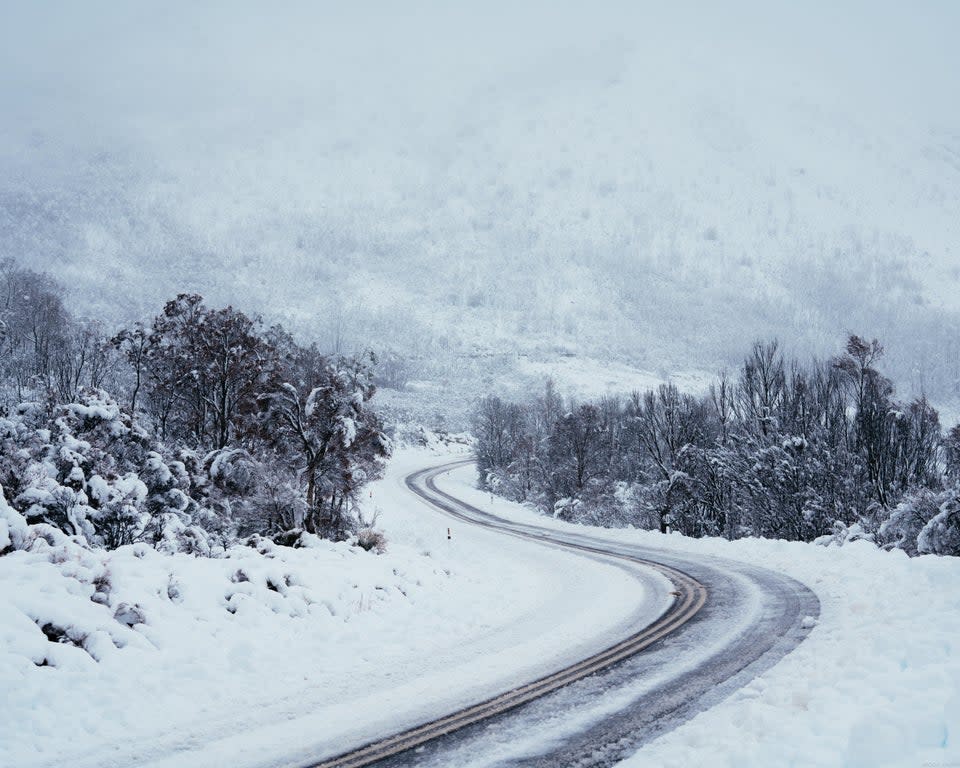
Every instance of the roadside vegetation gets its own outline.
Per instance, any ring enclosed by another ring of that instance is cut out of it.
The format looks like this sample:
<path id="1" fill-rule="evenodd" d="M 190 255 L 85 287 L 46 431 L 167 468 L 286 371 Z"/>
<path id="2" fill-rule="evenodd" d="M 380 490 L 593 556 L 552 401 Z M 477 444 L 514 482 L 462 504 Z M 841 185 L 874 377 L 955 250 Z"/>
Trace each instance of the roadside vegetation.
<path id="1" fill-rule="evenodd" d="M 112 549 L 142 541 L 162 550 L 213 554 L 238 541 L 264 536 L 293 545 L 305 534 L 382 549 L 383 536 L 365 531 L 374 521 L 364 519 L 356 500 L 366 483 L 379 477 L 391 446 L 378 416 L 369 407 L 374 393 L 373 356 L 324 356 L 315 345 L 303 346 L 280 326 L 270 327 L 234 308 L 209 308 L 200 295 L 182 294 L 167 302 L 154 319 L 111 332 L 96 322 L 75 318 L 65 309 L 63 288 L 51 277 L 7 261 L 0 268 L 0 478 L 7 505 L 0 523 L 0 554 L 29 546 L 38 537 L 53 539 L 65 536 L 85 546 Z"/>
<path id="2" fill-rule="evenodd" d="M 602 525 L 678 531 L 693 537 L 718 536 L 733 539 L 750 536 L 831 543 L 864 538 L 914 555 L 922 553 L 960 555 L 960 426 L 944 433 L 937 412 L 924 396 L 905 403 L 896 399 L 893 385 L 878 368 L 884 351 L 880 343 L 852 335 L 839 356 L 806 364 L 786 357 L 776 342 L 755 342 L 735 375 L 721 374 L 702 398 L 684 393 L 670 383 L 650 391 L 580 403 L 564 400 L 549 381 L 542 396 L 512 403 L 490 395 L 480 402 L 474 414 L 480 486 L 565 520 Z"/>

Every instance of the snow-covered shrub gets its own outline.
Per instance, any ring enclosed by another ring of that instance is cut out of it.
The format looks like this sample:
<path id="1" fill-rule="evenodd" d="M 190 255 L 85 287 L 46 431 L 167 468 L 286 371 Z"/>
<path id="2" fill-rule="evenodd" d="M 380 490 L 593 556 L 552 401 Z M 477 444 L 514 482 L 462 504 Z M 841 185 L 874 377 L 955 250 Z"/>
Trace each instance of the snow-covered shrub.
<path id="1" fill-rule="evenodd" d="M 565 497 L 555 504 L 555 517 L 577 523 L 615 528 L 636 525 L 638 521 L 638 506 L 636 498 L 631 494 L 626 483 L 615 485 L 611 487 L 597 481 L 590 481 L 584 486 L 578 497 Z M 536 496 L 532 495 L 525 500 L 529 503 L 536 503 Z"/>
<path id="2" fill-rule="evenodd" d="M 0 489 L 0 555 L 23 548 L 29 533 L 28 526 L 25 518 L 8 504 L 1 488 Z"/>
<path id="3" fill-rule="evenodd" d="M 204 488 L 203 505 L 219 515 L 225 525 L 231 528 L 240 536 L 262 531 L 264 528 L 256 495 L 259 489 L 262 466 L 246 450 L 235 448 L 223 448 L 210 453 L 203 459 L 203 467 L 206 477 L 202 484 Z"/>
<path id="4" fill-rule="evenodd" d="M 181 462 L 166 462 L 158 452 L 152 451 L 148 453 L 140 472 L 140 478 L 148 491 L 145 503 L 148 513 L 152 516 L 171 514 L 180 516 L 188 513 L 196 506 L 196 502 L 189 496 L 190 480 Z"/>
<path id="5" fill-rule="evenodd" d="M 150 518 L 142 506 L 147 494 L 147 489 L 136 473 L 130 472 L 109 483 L 98 475 L 94 475 L 88 484 L 93 494 L 91 501 L 96 505 L 90 517 L 104 546 L 111 549 L 134 542 L 140 536 Z"/>
<path id="6" fill-rule="evenodd" d="M 954 488 L 944 493 L 944 500 L 939 508 L 939 512 L 923 527 L 917 538 L 917 551 L 922 554 L 952 555 L 956 556 L 960 555 L 960 489 Z"/>
<path id="7" fill-rule="evenodd" d="M 133 425 L 114 400 L 100 390 L 83 391 L 77 401 L 57 408 L 51 421 L 38 427 L 37 409 L 28 407 L 18 409 L 19 423 L 5 425 L 4 433 L 8 438 L 15 434 L 15 445 L 5 440 L 0 460 L 6 475 L 20 470 L 20 488 L 13 502 L 30 522 L 44 522 L 72 535 L 80 536 L 89 542 L 113 548 L 134 541 L 143 531 L 149 516 L 142 508 L 147 490 L 137 474 L 149 449 L 150 439 L 145 431 Z"/>
<path id="8" fill-rule="evenodd" d="M 487 472 L 485 476 L 485 488 L 493 493 L 513 501 L 522 502 L 525 496 L 522 478 L 510 473 L 506 467 L 497 467 Z"/>
<path id="9" fill-rule="evenodd" d="M 167 553 L 180 552 L 208 556 L 216 549 L 225 545 L 232 536 L 231 526 L 222 516 L 206 506 L 208 483 L 202 464 L 192 452 L 179 451 L 180 460 L 167 460 L 157 452 L 149 453 L 140 475 L 148 490 L 146 508 L 151 517 L 146 529 L 144 538 L 153 543 L 156 548 Z M 188 465 L 201 474 L 195 477 L 187 470 Z M 197 495 L 198 499 L 191 497 L 191 492 Z"/>
<path id="10" fill-rule="evenodd" d="M 617 514 L 622 521 L 622 525 L 631 525 L 639 528 L 651 530 L 659 527 L 659 515 L 649 503 L 647 496 L 647 487 L 639 483 L 631 482 L 620 482 L 615 485 L 613 492 L 617 510 Z"/>
<path id="11" fill-rule="evenodd" d="M 385 534 L 381 531 L 371 528 L 366 528 L 361 530 L 357 533 L 356 540 L 357 545 L 367 551 L 373 551 L 378 554 L 384 553 L 387 548 L 387 540 Z"/>
<path id="12" fill-rule="evenodd" d="M 307 533 L 302 529 L 296 528 L 279 532 L 273 536 L 272 541 L 278 545 L 294 548 L 304 547 L 306 539 L 311 535 Z"/>
<path id="13" fill-rule="evenodd" d="M 558 500 L 554 505 L 554 512 L 553 516 L 558 519 L 570 522 L 578 520 L 582 503 L 580 499 L 569 497 L 565 497 Z"/>
<path id="14" fill-rule="evenodd" d="M 183 461 L 166 461 L 161 447 L 142 426 L 134 424 L 109 395 L 99 390 L 85 390 L 73 402 L 55 408 L 49 414 L 31 402 L 13 408 L 7 418 L 0 419 L 0 477 L 6 480 L 12 510 L 44 539 L 49 537 L 41 525 L 79 538 L 91 545 L 115 548 L 144 539 L 163 549 L 210 554 L 212 533 L 221 546 L 227 526 L 217 512 L 204 508 L 190 495 L 192 490 L 203 499 L 203 490 L 212 485 L 201 461 L 193 463 L 202 479 L 195 481 Z M 239 473 L 233 474 L 228 483 L 238 484 Z M 15 527 L 8 521 L 2 525 L 9 531 Z"/>
<path id="15" fill-rule="evenodd" d="M 936 516 L 944 499 L 942 493 L 936 493 L 927 489 L 921 489 L 903 498 L 891 513 L 889 518 L 879 526 L 879 537 L 888 549 L 894 547 L 905 550 L 909 556 L 918 555 L 918 536 L 931 519 Z"/>
<path id="16" fill-rule="evenodd" d="M 121 602 L 116 608 L 114 612 L 114 619 L 130 628 L 138 624 L 142 624 L 146 622 L 146 618 L 143 609 L 137 604 L 131 605 L 125 602 Z"/>
<path id="17" fill-rule="evenodd" d="M 253 503 L 258 512 L 258 531 L 266 533 L 280 532 L 303 529 L 308 510 L 304 496 L 295 478 L 281 469 L 267 465 L 262 467 L 260 479 Z"/>
<path id="18" fill-rule="evenodd" d="M 831 533 L 816 538 L 813 543 L 823 546 L 839 546 L 856 541 L 866 541 L 871 543 L 875 543 L 875 535 L 866 531 L 860 523 L 854 523 L 849 526 L 839 520 L 834 522 Z"/>
<path id="19" fill-rule="evenodd" d="M 259 467 L 251 455 L 246 450 L 235 448 L 226 448 L 210 452 L 204 459 L 204 466 L 211 483 L 225 494 L 244 497 L 252 495 L 256 491 Z"/>
<path id="20" fill-rule="evenodd" d="M 183 516 L 170 513 L 165 513 L 152 518 L 147 530 L 150 541 L 157 550 L 170 554 L 180 553 L 204 556 L 210 556 L 216 547 L 223 547 L 222 537 L 212 535 L 200 525 L 191 523 Z M 198 506 L 196 510 L 196 516 L 202 516 L 206 509 Z"/>

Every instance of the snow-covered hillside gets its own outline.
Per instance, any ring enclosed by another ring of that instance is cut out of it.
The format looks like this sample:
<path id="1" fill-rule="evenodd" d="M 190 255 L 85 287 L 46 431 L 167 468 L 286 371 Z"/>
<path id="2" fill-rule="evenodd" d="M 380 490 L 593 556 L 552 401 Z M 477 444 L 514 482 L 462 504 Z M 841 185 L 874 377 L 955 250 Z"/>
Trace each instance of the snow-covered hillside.
<path id="1" fill-rule="evenodd" d="M 215 303 L 238 302 L 335 342 L 398 348 L 439 378 L 490 374 L 472 355 L 478 349 L 551 360 L 558 354 L 627 362 L 654 371 L 712 370 L 741 356 L 745 338 L 778 336 L 801 354 L 831 355 L 849 330 L 883 339 L 894 376 L 906 394 L 955 396 L 960 350 L 954 333 L 960 293 L 960 122 L 953 92 L 960 60 L 951 35 L 960 20 L 954 3 L 790 3 L 737 0 L 732 3 L 490 4 L 472 9 L 429 3 L 335 8 L 295 3 L 267 12 L 251 3 L 166 10 L 20 6 L 0 30 L 1 93 L 7 118 L 0 129 L 0 229 L 3 253 L 55 272 L 70 285 L 82 311 L 137 317 L 179 290 L 197 290 Z M 102 289 L 105 274 L 121 295 Z"/>

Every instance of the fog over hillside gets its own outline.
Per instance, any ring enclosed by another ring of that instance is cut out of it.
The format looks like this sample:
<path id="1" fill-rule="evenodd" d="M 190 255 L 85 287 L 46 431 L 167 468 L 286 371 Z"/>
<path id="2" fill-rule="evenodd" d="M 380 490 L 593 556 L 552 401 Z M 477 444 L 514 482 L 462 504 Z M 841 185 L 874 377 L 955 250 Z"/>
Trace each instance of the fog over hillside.
<path id="1" fill-rule="evenodd" d="M 77 311 L 122 320 L 148 316 L 177 291 L 195 291 L 321 336 L 415 356 L 430 378 L 466 376 L 490 384 L 490 354 L 523 355 L 529 370 L 566 355 L 672 375 L 735 364 L 753 338 L 778 337 L 796 354 L 832 354 L 850 330 L 885 341 L 886 368 L 906 396 L 924 390 L 940 403 L 954 403 L 960 390 L 960 104 L 957 99 L 959 5 L 951 3 L 816 2 L 474 4 L 302 3 L 83 3 L 3 4 L 0 52 L 0 255 L 53 273 L 68 286 Z"/>

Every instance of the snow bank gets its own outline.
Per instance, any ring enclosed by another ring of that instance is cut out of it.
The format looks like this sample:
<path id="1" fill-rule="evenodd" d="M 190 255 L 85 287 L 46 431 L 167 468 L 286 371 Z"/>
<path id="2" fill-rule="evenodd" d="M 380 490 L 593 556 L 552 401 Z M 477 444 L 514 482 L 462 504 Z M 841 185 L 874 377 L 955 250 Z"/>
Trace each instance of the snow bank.
<path id="1" fill-rule="evenodd" d="M 746 560 L 789 574 L 812 587 L 822 602 L 821 617 L 808 639 L 776 667 L 728 701 L 649 746 L 627 765 L 689 766 L 708 745 L 714 765 L 864 766 L 954 764 L 960 761 L 960 577 L 960 560 L 927 556 L 911 560 L 902 552 L 881 552 L 867 542 L 857 542 L 833 551 L 799 543 L 747 541 L 738 546 L 709 542 L 698 550 Z"/>
<path id="2" fill-rule="evenodd" d="M 5 690 L 0 707 L 0 765 L 61 764 L 66 752 L 92 750 L 126 744 L 166 728 L 184 728 L 194 719 L 253 712 L 263 698 L 302 688 L 319 674 L 332 698 L 351 688 L 351 679 L 378 661 L 368 650 L 384 625 L 416 603 L 427 590 L 445 592 L 452 578 L 427 556 L 376 556 L 356 547 L 313 539 L 309 548 L 289 549 L 264 541 L 258 550 L 238 546 L 219 559 L 163 554 L 141 544 L 110 551 L 88 550 L 69 542 L 0 556 L 0 685 Z"/>

